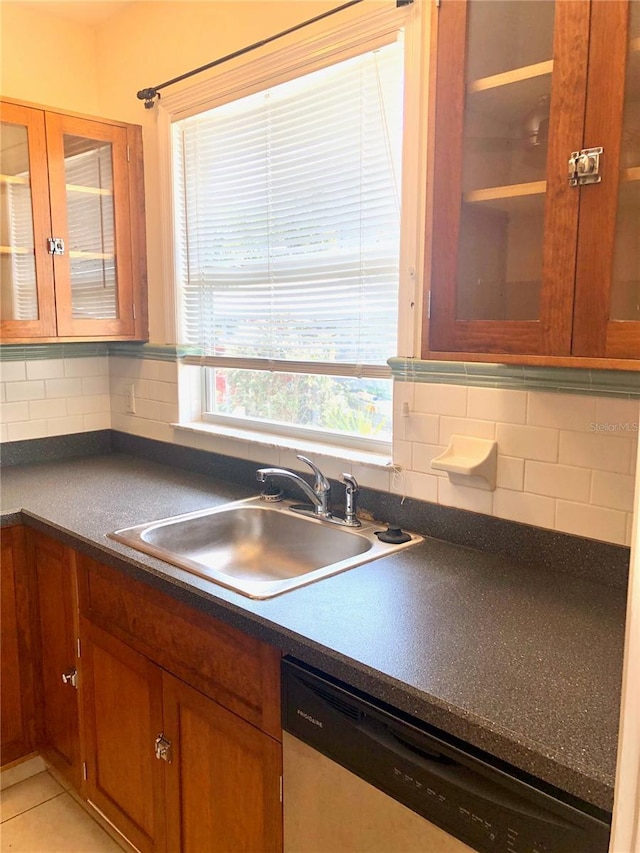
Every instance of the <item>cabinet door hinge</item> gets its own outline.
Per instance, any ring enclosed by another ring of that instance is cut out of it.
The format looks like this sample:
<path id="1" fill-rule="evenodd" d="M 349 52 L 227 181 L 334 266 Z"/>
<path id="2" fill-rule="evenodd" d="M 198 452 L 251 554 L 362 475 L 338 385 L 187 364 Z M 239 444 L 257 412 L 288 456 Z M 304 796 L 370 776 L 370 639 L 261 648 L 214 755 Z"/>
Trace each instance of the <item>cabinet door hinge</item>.
<path id="1" fill-rule="evenodd" d="M 85 782 L 88 778 L 88 770 L 87 763 L 83 761 L 82 766 L 82 773 L 83 779 Z"/>

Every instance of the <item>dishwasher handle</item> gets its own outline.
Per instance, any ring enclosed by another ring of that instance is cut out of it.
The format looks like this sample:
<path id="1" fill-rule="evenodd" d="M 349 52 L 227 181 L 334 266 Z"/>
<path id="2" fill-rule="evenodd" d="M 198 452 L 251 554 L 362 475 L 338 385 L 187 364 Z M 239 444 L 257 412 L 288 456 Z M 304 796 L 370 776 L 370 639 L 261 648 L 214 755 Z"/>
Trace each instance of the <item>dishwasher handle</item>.
<path id="1" fill-rule="evenodd" d="M 358 726 L 362 733 L 376 742 L 388 752 L 393 754 L 457 789 L 500 808 L 556 826 L 560 829 L 571 830 L 574 826 L 549 810 L 530 801 L 510 791 L 508 787 L 475 771 L 449 754 L 438 749 L 438 745 L 433 749 L 411 737 L 410 733 L 403 727 L 394 728 L 368 715 L 364 715 Z"/>

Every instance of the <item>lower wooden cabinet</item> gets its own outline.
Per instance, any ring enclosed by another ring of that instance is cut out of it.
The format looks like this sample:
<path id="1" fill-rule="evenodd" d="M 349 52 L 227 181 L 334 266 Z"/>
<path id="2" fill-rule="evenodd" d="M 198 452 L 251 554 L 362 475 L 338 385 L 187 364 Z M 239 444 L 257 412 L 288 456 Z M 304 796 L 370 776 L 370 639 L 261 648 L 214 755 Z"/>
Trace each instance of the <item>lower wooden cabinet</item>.
<path id="1" fill-rule="evenodd" d="M 3 528 L 1 536 L 0 615 L 1 642 L 0 701 L 0 764 L 5 765 L 34 751 L 36 739 L 33 671 L 32 624 L 24 534 L 22 526 Z"/>
<path id="2" fill-rule="evenodd" d="M 165 816 L 163 806 L 163 781 L 154 752 L 154 741 L 162 729 L 162 672 L 160 668 L 119 640 L 84 619 L 81 625 L 83 707 L 85 726 L 86 797 L 143 853 L 165 849 Z"/>
<path id="3" fill-rule="evenodd" d="M 30 529 L 18 527 L 2 530 L 2 760 L 5 764 L 36 749 L 142 853 L 282 853 L 280 688 L 280 653 L 277 649 L 77 552 L 57 540 Z"/>
<path id="4" fill-rule="evenodd" d="M 81 789 L 82 779 L 78 691 L 79 684 L 78 663 L 78 602 L 75 557 L 73 550 L 53 539 L 38 532 L 29 530 L 27 540 L 30 564 L 35 577 L 36 612 L 35 637 L 38 648 L 36 672 L 37 718 L 41 750 L 48 761 L 77 789 Z"/>
<path id="5" fill-rule="evenodd" d="M 167 816 L 167 850 L 188 853 L 234 853 L 241 851 L 256 853 L 277 853 L 282 850 L 281 743 L 275 740 L 178 679 L 163 671 L 163 736 L 170 745 L 164 768 Z"/>

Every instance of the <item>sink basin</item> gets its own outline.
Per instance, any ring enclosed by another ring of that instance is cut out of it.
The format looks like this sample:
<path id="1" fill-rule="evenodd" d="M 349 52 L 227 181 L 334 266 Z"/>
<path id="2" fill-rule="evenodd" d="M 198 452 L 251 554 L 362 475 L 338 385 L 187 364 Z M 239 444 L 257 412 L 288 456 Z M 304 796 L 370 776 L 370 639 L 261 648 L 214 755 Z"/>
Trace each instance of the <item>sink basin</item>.
<path id="1" fill-rule="evenodd" d="M 389 554 L 423 540 L 412 533 L 410 542 L 399 544 L 382 543 L 374 534 L 384 526 L 365 523 L 359 528 L 350 528 L 295 514 L 290 510 L 291 502 L 267 503 L 258 497 L 119 530 L 109 535 L 113 539 L 255 599 L 265 599 Z"/>

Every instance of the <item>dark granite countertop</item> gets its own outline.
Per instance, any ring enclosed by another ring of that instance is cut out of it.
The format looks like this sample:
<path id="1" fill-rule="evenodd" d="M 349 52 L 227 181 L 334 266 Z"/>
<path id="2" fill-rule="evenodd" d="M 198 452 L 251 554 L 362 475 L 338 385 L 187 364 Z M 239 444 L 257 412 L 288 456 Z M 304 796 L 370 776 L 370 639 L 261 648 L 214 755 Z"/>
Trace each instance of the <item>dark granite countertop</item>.
<path id="1" fill-rule="evenodd" d="M 246 488 L 122 454 L 108 455 L 12 467 L 2 472 L 2 524 L 21 521 L 63 539 L 73 546 L 277 646 L 286 652 L 572 795 L 608 811 L 612 808 L 624 634 L 625 591 L 566 574 L 522 565 L 510 559 L 428 538 L 420 545 L 266 601 L 254 601 L 105 538 L 116 529 L 249 496 Z"/>

